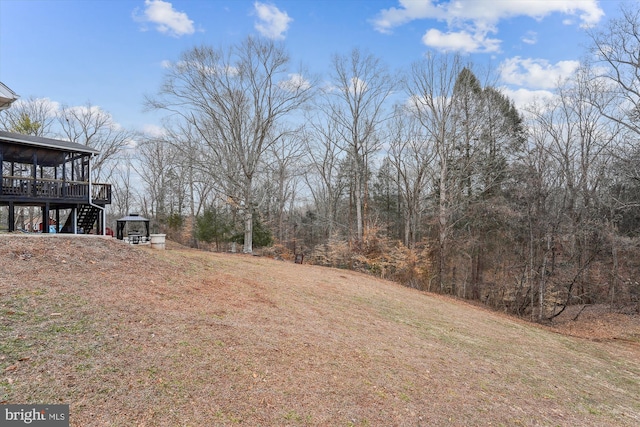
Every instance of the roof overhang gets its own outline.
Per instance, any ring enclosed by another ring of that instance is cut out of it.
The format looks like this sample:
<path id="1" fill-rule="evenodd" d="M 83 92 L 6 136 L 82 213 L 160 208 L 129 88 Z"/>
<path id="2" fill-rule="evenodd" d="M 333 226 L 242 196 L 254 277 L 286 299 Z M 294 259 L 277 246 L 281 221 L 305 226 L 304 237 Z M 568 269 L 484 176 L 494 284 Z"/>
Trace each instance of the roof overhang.
<path id="1" fill-rule="evenodd" d="M 0 82 L 0 111 L 4 110 L 9 108 L 11 104 L 19 98 L 19 96 L 4 84 Z"/>
<path id="2" fill-rule="evenodd" d="M 90 156 L 99 154 L 99 151 L 85 145 L 67 141 L 0 131 L 0 150 L 3 160 L 26 163 L 30 163 L 33 158 L 33 154 L 37 152 L 38 163 L 47 166 L 55 166 L 61 164 L 66 158 L 65 154 L 75 154 L 83 156 Z"/>
<path id="3" fill-rule="evenodd" d="M 42 137 L 18 134 L 4 131 L 0 131 L 0 142 L 10 142 L 18 144 L 63 151 L 91 154 L 99 154 L 99 151 L 95 149 L 85 145 L 73 142 Z"/>

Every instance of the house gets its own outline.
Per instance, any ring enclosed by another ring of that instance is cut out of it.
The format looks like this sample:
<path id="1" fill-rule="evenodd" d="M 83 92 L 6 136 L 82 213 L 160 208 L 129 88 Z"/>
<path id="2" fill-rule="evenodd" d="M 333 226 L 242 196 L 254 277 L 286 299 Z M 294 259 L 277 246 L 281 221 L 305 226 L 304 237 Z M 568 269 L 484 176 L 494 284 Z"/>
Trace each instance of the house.
<path id="1" fill-rule="evenodd" d="M 94 230 L 96 234 L 106 234 L 106 225 L 105 206 L 111 203 L 111 184 L 95 183 L 92 178 L 92 160 L 100 152 L 90 147 L 72 142 L 0 131 L 0 174 L 2 181 L 0 188 L 0 206 L 8 207 L 7 231 L 16 231 L 16 207 L 36 207 L 42 211 L 38 215 L 45 219 L 42 229 L 42 233 L 49 233 L 49 218 L 55 219 L 55 224 L 65 224 L 59 229 L 64 233 L 88 233 Z"/>
<path id="2" fill-rule="evenodd" d="M 17 100 L 19 96 L 4 84 L 0 82 L 0 111 L 4 110 L 9 108 L 11 104 Z"/>

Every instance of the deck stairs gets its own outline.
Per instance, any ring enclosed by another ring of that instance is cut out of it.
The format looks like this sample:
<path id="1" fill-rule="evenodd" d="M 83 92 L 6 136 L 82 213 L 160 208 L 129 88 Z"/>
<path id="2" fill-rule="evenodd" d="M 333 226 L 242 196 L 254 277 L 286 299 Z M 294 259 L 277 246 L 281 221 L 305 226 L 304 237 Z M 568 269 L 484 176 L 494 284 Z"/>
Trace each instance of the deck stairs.
<path id="1" fill-rule="evenodd" d="M 80 231 L 80 228 L 85 235 L 91 232 L 95 224 L 98 219 L 100 209 L 94 206 L 90 205 L 81 205 L 77 213 L 77 226 Z M 69 215 L 63 227 L 63 231 L 72 232 L 73 230 L 73 216 Z"/>

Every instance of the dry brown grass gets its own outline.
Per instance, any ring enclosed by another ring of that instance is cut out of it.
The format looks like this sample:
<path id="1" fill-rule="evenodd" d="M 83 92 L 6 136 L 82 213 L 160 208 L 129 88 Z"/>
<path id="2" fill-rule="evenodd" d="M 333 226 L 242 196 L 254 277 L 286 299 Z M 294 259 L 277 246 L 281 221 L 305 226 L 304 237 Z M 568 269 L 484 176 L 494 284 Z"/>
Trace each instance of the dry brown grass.
<path id="1" fill-rule="evenodd" d="M 153 251 L 98 238 L 0 236 L 0 401 L 7 403 L 70 403 L 72 426 L 223 426 L 227 425 L 414 426 L 485 426 L 634 426 L 640 423 L 640 335 L 628 330 L 624 340 L 602 339 L 597 341 L 572 337 L 465 304 L 352 272 L 239 255 L 205 253 L 170 245 L 167 251 Z"/>

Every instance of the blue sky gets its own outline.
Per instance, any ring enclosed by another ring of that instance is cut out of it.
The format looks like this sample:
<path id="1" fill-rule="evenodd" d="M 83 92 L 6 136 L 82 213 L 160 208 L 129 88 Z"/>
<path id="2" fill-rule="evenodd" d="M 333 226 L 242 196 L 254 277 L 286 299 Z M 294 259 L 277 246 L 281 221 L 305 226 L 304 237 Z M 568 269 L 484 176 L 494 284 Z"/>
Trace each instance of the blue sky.
<path id="1" fill-rule="evenodd" d="M 489 65 L 497 72 L 499 85 L 521 105 L 535 94 L 546 96 L 556 80 L 574 70 L 588 43 L 586 28 L 596 29 L 618 13 L 619 2 L 614 0 L 288 0 L 262 1 L 228 0 L 0 0 L 0 80 L 23 98 L 48 98 L 53 104 L 82 105 L 88 102 L 109 112 L 117 123 L 132 129 L 147 130 L 160 125 L 160 114 L 143 112 L 143 97 L 156 91 L 160 85 L 166 61 L 175 61 L 183 51 L 197 45 L 228 46 L 251 34 L 283 41 L 290 52 L 294 64 L 303 63 L 314 73 L 326 76 L 332 53 L 345 54 L 355 47 L 366 50 L 384 60 L 392 70 L 402 70 L 430 50 L 461 52 L 477 65 Z"/>

